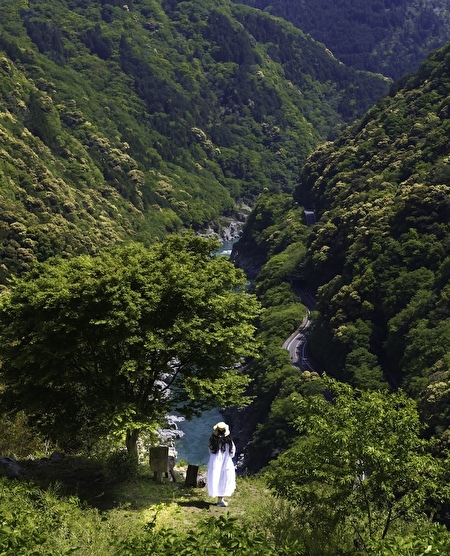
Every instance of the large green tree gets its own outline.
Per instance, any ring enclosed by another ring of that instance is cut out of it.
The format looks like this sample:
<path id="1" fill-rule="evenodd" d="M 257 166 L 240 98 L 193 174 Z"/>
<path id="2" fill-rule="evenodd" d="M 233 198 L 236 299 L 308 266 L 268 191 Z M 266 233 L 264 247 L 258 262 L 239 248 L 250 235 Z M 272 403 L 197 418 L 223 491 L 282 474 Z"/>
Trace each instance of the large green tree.
<path id="1" fill-rule="evenodd" d="M 448 497 L 448 466 L 446 460 L 434 456 L 432 442 L 421 438 L 421 427 L 415 402 L 402 393 L 374 392 L 354 390 L 348 385 L 325 378 L 324 389 L 326 396 L 298 397 L 297 404 L 298 416 L 297 425 L 300 435 L 297 442 L 270 465 L 268 473 L 269 484 L 280 494 L 294 502 L 304 513 L 305 529 L 333 540 L 346 537 L 367 548 L 372 542 L 384 539 L 395 523 L 426 524 L 434 514 L 439 502 Z"/>
<path id="2" fill-rule="evenodd" d="M 253 296 L 245 293 L 245 275 L 225 258 L 216 255 L 218 242 L 187 234 L 183 236 L 172 236 L 149 249 L 136 244 L 123 245 L 102 251 L 97 257 L 81 256 L 69 260 L 57 259 L 41 264 L 22 278 L 14 280 L 1 298 L 0 353 L 4 404 L 14 410 L 23 409 L 54 439 L 66 445 L 72 445 L 82 437 L 93 442 L 99 436 L 113 432 L 125 433 L 128 450 L 133 453 L 140 430 L 158 422 L 168 410 L 176 410 L 188 416 L 202 408 L 246 403 L 242 396 L 249 379 L 238 368 L 243 358 L 254 354 L 253 321 L 260 308 Z"/>

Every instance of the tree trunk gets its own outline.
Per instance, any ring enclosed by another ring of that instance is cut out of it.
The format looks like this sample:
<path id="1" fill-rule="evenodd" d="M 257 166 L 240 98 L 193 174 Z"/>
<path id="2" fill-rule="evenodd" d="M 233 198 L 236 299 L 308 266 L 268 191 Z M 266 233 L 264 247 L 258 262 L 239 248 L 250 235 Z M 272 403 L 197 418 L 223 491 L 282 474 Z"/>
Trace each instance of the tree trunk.
<path id="1" fill-rule="evenodd" d="M 392 514 L 392 503 L 389 508 L 388 517 L 387 517 L 383 533 L 381 538 L 384 539 L 385 539 L 386 536 L 391 522 Z"/>
<path id="2" fill-rule="evenodd" d="M 131 430 L 127 430 L 126 437 L 126 446 L 128 454 L 134 456 L 137 460 L 138 456 L 137 442 L 139 435 L 139 431 L 135 429 Z"/>

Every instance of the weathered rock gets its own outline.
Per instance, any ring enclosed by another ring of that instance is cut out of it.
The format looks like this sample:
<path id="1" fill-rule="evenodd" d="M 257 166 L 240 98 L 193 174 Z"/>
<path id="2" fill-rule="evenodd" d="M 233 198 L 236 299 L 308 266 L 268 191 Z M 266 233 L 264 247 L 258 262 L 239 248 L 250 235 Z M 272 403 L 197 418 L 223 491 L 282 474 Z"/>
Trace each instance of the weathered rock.
<path id="1" fill-rule="evenodd" d="M 226 421 L 229 424 L 232 431 L 233 437 L 237 450 L 237 461 L 236 470 L 238 474 L 245 474 L 248 470 L 247 451 L 257 426 L 257 419 L 250 406 L 244 408 L 230 407 L 224 410 L 223 414 Z"/>
<path id="2" fill-rule="evenodd" d="M 63 453 L 59 452 L 53 452 L 50 457 L 49 459 L 52 461 L 57 462 L 62 460 L 65 456 Z"/>
<path id="3" fill-rule="evenodd" d="M 0 458 L 0 476 L 5 476 L 11 478 L 17 478 L 23 473 L 23 469 L 17 462 L 10 458 Z"/>

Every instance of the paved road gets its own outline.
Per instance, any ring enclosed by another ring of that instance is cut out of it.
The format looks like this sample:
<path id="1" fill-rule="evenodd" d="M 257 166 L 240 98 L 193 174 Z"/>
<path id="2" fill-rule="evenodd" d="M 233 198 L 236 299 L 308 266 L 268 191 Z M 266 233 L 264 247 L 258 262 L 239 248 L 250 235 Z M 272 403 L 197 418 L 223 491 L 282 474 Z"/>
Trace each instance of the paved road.
<path id="1" fill-rule="evenodd" d="M 292 334 L 284 343 L 283 348 L 289 351 L 292 364 L 302 370 L 314 371 L 315 370 L 312 363 L 307 354 L 307 330 L 310 325 L 310 311 L 314 309 L 315 305 L 315 301 L 312 295 L 305 290 L 299 290 L 296 292 L 300 295 L 302 302 L 307 308 L 307 313 L 299 329 Z"/>

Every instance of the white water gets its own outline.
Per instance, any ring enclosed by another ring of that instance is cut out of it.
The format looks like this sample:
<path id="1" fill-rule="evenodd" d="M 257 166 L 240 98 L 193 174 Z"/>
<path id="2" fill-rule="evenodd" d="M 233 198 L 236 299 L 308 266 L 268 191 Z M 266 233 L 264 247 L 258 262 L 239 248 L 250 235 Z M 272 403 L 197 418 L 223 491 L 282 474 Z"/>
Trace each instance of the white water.
<path id="1" fill-rule="evenodd" d="M 229 241 L 224 241 L 218 251 L 219 256 L 220 255 L 224 255 L 229 257 L 231 254 L 234 243 L 238 240 L 231 240 Z"/>

